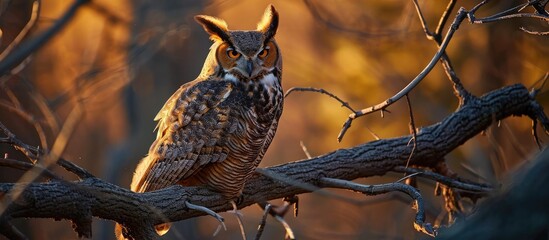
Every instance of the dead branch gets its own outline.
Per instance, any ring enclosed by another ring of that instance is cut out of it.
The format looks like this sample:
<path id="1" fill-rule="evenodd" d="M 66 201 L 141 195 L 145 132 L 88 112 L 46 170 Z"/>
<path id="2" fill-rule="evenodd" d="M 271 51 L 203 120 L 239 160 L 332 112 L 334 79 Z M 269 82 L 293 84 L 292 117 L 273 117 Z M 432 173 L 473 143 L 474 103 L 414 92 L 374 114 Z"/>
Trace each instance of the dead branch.
<path id="1" fill-rule="evenodd" d="M 440 49 L 443 39 L 442 32 L 448 19 L 451 13 L 455 6 L 456 0 L 450 0 L 446 9 L 440 18 L 439 23 L 436 28 L 435 32 L 431 32 L 428 27 L 420 7 L 417 1 L 418 0 L 414 0 L 413 2 L 422 27 L 427 39 L 435 41 L 435 42 Z M 458 97 L 460 106 L 464 104 L 475 96 L 468 92 L 462 84 L 461 81 L 455 72 L 449 57 L 445 51 L 441 55 L 440 61 L 447 75 L 453 84 L 454 94 Z"/>
<path id="2" fill-rule="evenodd" d="M 450 187 L 457 188 L 462 190 L 480 193 L 486 193 L 490 192 L 494 190 L 494 188 L 488 184 L 474 183 L 470 181 L 464 181 L 460 179 L 456 178 L 451 178 L 438 174 L 434 172 L 422 170 L 420 169 L 410 168 L 398 166 L 392 170 L 398 172 L 403 172 L 409 174 L 418 174 L 415 176 L 426 178 L 446 185 Z"/>
<path id="3" fill-rule="evenodd" d="M 342 104 L 341 106 L 346 108 L 350 110 L 351 112 L 355 112 L 355 111 L 349 104 L 349 103 L 344 101 L 334 94 L 331 93 L 325 90 L 320 88 L 302 87 L 292 87 L 294 88 L 290 88 L 285 94 L 285 97 L 287 97 L 293 92 L 307 92 L 305 91 L 312 92 L 316 92 L 327 95 L 336 100 Z"/>
<path id="4" fill-rule="evenodd" d="M 445 50 L 453 36 L 453 35 L 458 28 L 461 23 L 467 16 L 467 11 L 462 8 L 458 13 L 447 33 L 444 39 L 441 43 L 436 53 L 431 60 L 423 70 L 411 81 L 402 89 L 397 93 L 391 97 L 380 103 L 370 107 L 362 109 L 350 114 L 347 121 L 344 124 L 337 138 L 339 142 L 341 141 L 346 132 L 350 127 L 353 120 L 359 117 L 364 116 L 371 113 L 379 111 L 384 111 L 388 107 L 396 102 L 407 94 L 415 88 L 427 75 L 433 68 L 439 59 L 445 54 Z"/>
<path id="5" fill-rule="evenodd" d="M 0 217 L 0 222 L 22 217 L 66 219 L 71 220 L 77 226 L 76 231 L 83 236 L 88 236 L 92 217 L 96 217 L 113 220 L 123 224 L 129 229 L 132 236 L 138 239 L 148 239 L 155 238 L 153 226 L 166 220 L 177 221 L 207 214 L 202 211 L 189 209 L 185 202 L 200 205 L 217 212 L 233 209 L 220 195 L 205 188 L 175 186 L 154 192 L 136 193 L 93 177 L 82 174 L 83 180 L 74 182 L 56 181 L 41 183 L 0 183 L 0 193 L 4 193 L 4 200 L 9 199 L 14 189 L 22 190 L 20 196 L 8 205 Z M 540 106 L 526 88 L 521 85 L 513 85 L 493 91 L 462 107 L 439 123 L 419 129 L 417 136 L 417 149 L 410 160 L 410 164 L 420 167 L 433 168 L 448 153 L 485 129 L 493 123 L 510 116 L 526 115 L 539 121 L 545 129 L 549 129 L 549 123 L 540 119 L 547 119 Z M 305 183 L 318 189 L 322 185 L 321 178 L 334 178 L 347 180 L 384 174 L 398 166 L 405 166 L 412 149 L 408 144 L 411 135 L 403 137 L 374 141 L 346 149 L 342 149 L 314 158 L 266 168 L 265 170 L 297 182 Z M 260 202 L 310 192 L 314 190 L 276 180 L 261 174 L 256 173 L 244 189 L 243 200 L 238 207 L 242 208 Z M 11 141 L 6 141 L 10 144 L 18 144 Z"/>
<path id="6" fill-rule="evenodd" d="M 436 236 L 436 229 L 433 228 L 431 224 L 425 222 L 425 215 L 423 198 L 422 197 L 418 190 L 411 186 L 406 184 L 395 182 L 397 183 L 392 183 L 373 185 L 365 185 L 359 184 L 349 181 L 337 179 L 329 178 L 322 178 L 321 181 L 323 187 L 346 189 L 349 190 L 357 191 L 370 196 L 392 192 L 398 191 L 404 193 L 408 195 L 415 201 L 414 203 L 416 210 L 416 217 L 414 223 L 414 227 L 419 231 L 427 234 L 431 236 Z"/>

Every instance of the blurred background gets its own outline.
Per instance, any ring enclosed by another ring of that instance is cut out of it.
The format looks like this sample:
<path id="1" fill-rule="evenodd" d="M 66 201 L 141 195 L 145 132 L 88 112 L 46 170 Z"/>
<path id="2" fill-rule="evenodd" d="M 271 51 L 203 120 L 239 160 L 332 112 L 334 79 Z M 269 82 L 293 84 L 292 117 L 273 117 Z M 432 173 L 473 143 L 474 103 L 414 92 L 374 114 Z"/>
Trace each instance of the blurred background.
<path id="1" fill-rule="evenodd" d="M 285 90 L 297 86 L 322 88 L 335 94 L 357 109 L 377 104 L 399 91 L 423 69 L 437 50 L 436 44 L 426 39 L 411 1 L 352 1 L 330 0 L 283 1 L 231 0 L 191 1 L 146 0 L 124 1 L 95 0 L 81 8 L 65 28 L 50 40 L 13 74 L 0 78 L 0 121 L 25 142 L 49 150 L 68 118 L 77 121 L 62 156 L 91 171 L 95 176 L 128 188 L 135 165 L 146 153 L 155 136 L 153 118 L 166 100 L 179 86 L 197 76 L 211 44 L 208 36 L 192 18 L 199 13 L 226 19 L 230 29 L 254 29 L 268 3 L 274 4 L 280 15 L 280 25 L 276 38 L 283 55 L 283 86 Z M 447 50 L 458 75 L 467 89 L 477 96 L 509 84 L 521 83 L 530 88 L 549 71 L 549 37 L 524 34 L 518 27 L 547 31 L 547 24 L 533 19 L 514 19 L 481 25 L 461 24 Z M 294 93 L 287 98 L 277 134 L 260 167 L 266 167 L 306 158 L 300 142 L 315 156 L 374 140 L 373 132 L 382 139 L 409 135 L 407 102 L 400 101 L 390 107 L 384 117 L 374 114 L 355 120 L 341 143 L 335 140 L 349 112 L 333 99 L 316 93 Z M 406 239 L 427 237 L 413 230 L 414 212 L 407 197 L 399 194 L 369 197 L 343 191 L 333 191 L 361 202 L 351 203 L 312 193 L 300 196 L 300 214 L 297 218 L 285 217 L 299 239 Z M 539 150 L 531 134 L 531 121 L 523 117 L 513 117 L 491 127 L 447 156 L 446 161 L 454 171 L 471 180 L 494 183 L 508 181 L 513 171 L 523 165 Z M 459 103 L 441 66 L 437 66 L 410 95 L 417 127 L 435 124 L 453 112 Z M 33 12 L 33 0 L 1 0 L 0 5 L 1 52 L 5 50 L 28 24 Z M 47 219 L 15 219 L 16 224 L 32 239 L 77 239 L 70 222 Z M 218 223 L 208 216 L 177 222 L 165 239 L 211 239 Z M 51 27 L 74 1 L 42 0 L 35 23 L 24 41 Z M 442 223 L 445 215 L 442 198 L 433 196 L 433 182 L 419 181 L 422 193 L 427 202 L 427 221 Z M 435 28 L 447 2 L 443 1 L 419 1 L 431 31 Z M 245 230 L 249 237 L 254 236 L 262 214 L 260 207 L 252 206 L 243 210 Z M 94 218 L 93 239 L 113 239 L 113 222 Z M 518 1 L 498 1 L 486 5 L 476 14 L 480 17 L 488 16 L 522 3 Z M 217 239 L 240 239 L 239 229 L 234 215 L 223 213 L 229 230 L 218 233 Z M 284 237 L 284 228 L 269 217 L 263 239 L 280 239 Z M 24 172 L 0 167 L 0 182 L 17 182 Z M 368 184 L 391 182 L 401 178 L 403 174 L 387 174 L 387 176 L 356 180 Z M 8 154 L 10 158 L 27 160 L 7 145 L 0 145 L 0 152 Z M 470 9 L 477 1 L 459 2 L 448 21 L 451 22 L 460 6 Z M 549 99 L 545 88 L 538 97 L 544 107 L 548 107 Z M 59 174 L 70 180 L 75 177 L 60 170 Z M 549 140 L 540 131 L 541 140 Z"/>

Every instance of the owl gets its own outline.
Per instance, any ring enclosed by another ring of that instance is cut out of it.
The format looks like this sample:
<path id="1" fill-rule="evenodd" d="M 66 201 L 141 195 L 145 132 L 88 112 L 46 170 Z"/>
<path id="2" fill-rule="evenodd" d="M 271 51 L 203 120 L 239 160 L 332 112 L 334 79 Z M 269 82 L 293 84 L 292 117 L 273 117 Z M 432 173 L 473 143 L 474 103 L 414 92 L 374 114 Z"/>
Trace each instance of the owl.
<path id="1" fill-rule="evenodd" d="M 242 193 L 243 187 L 262 159 L 275 134 L 283 105 L 283 93 L 281 85 L 282 63 L 282 56 L 274 37 L 276 33 L 279 21 L 278 13 L 271 4 L 266 10 L 255 31 L 231 31 L 223 20 L 214 17 L 199 15 L 194 18 L 209 35 L 213 42 L 201 72 L 196 79 L 181 86 L 167 101 L 154 119 L 158 122 L 156 139 L 152 144 L 146 157 L 138 165 L 132 178 L 131 191 L 144 192 L 157 190 L 176 184 L 187 186 L 203 185 L 221 194 L 229 201 L 237 199 Z M 162 236 L 169 228 L 168 223 L 156 226 L 157 232 Z"/>

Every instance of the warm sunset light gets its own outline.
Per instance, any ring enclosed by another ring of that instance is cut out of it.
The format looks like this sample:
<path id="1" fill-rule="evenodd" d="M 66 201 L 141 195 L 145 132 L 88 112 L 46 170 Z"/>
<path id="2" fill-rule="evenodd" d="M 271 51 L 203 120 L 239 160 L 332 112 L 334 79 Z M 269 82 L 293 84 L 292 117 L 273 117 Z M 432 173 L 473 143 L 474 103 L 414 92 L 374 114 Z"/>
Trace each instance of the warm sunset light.
<path id="1" fill-rule="evenodd" d="M 549 189 L 549 155 L 546 151 L 549 123 L 546 114 L 549 102 L 549 13 L 545 1 L 364 1 L 309 0 L 293 1 L 222 0 L 198 1 L 18 0 L 0 2 L 0 239 L 77 239 L 79 235 L 92 239 L 115 239 L 114 226 L 118 221 L 118 238 L 156 239 L 255 239 L 429 239 L 435 236 L 452 239 L 547 239 Z"/>

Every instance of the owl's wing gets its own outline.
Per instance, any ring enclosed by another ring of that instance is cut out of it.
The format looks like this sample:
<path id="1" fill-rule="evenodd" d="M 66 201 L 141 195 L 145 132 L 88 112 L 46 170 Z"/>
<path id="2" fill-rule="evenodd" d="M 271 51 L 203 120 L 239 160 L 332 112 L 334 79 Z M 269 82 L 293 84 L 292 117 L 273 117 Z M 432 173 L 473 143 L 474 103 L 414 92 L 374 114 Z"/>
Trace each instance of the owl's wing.
<path id="1" fill-rule="evenodd" d="M 280 117 L 282 113 L 282 108 L 279 108 L 277 112 L 276 112 L 270 127 L 266 135 L 264 143 L 259 153 L 255 162 L 257 167 L 262 159 L 263 159 L 264 155 L 269 147 L 275 135 L 278 126 L 278 122 Z M 283 103 L 281 103 L 282 107 Z"/>
<path id="2" fill-rule="evenodd" d="M 180 98 L 183 91 L 187 90 L 189 86 L 196 84 L 196 83 L 197 82 L 193 81 L 185 84 L 180 87 L 165 103 L 161 109 L 157 114 L 153 120 L 158 122 L 156 127 L 155 127 L 154 131 L 158 130 L 157 134 L 157 138 L 160 138 L 163 133 L 166 130 L 167 118 L 163 116 L 167 116 L 170 111 L 175 107 L 175 102 Z"/>
<path id="3" fill-rule="evenodd" d="M 195 81 L 184 85 L 170 98 L 156 117 L 159 122 L 157 139 L 152 145 L 149 151 L 149 155 L 138 165 L 132 181 L 132 190 L 138 192 L 152 191 L 172 185 L 192 175 L 206 164 L 221 161 L 227 158 L 227 143 L 230 139 L 230 129 L 234 128 L 228 119 L 230 107 L 221 107 L 220 104 L 227 99 L 232 90 L 232 84 L 225 81 L 207 81 Z"/>

